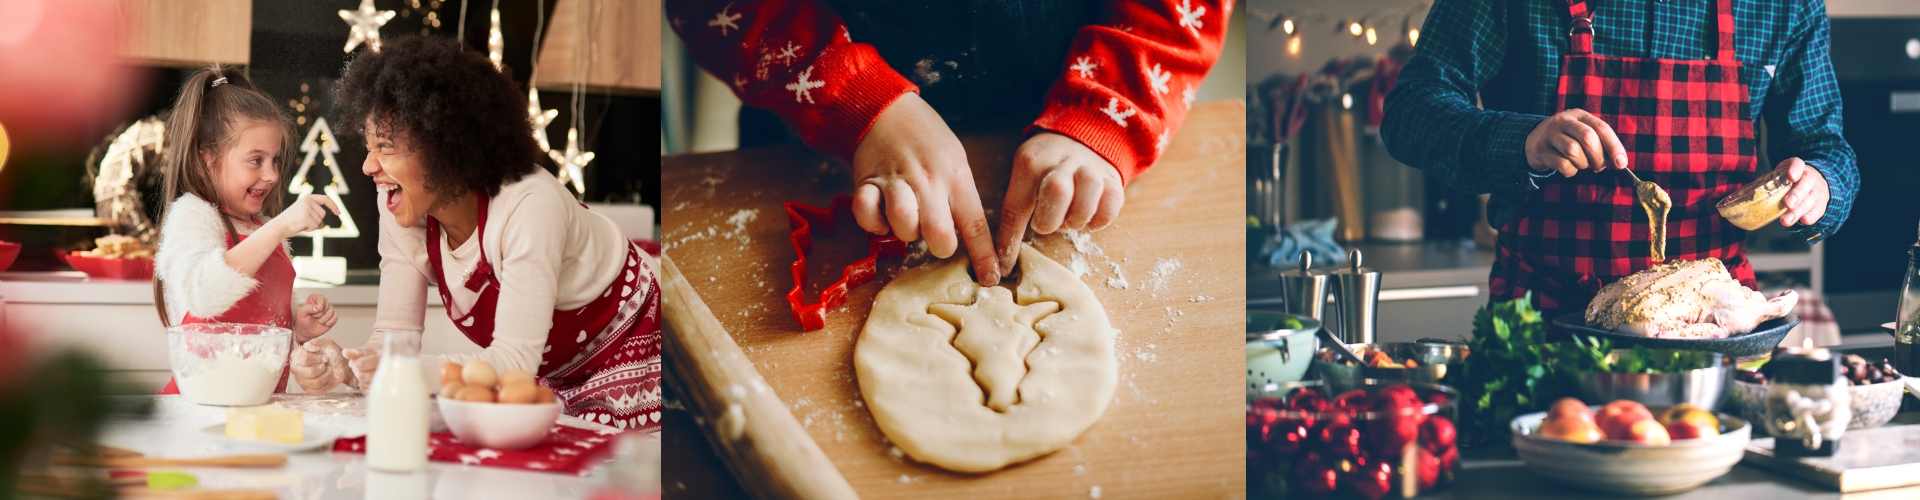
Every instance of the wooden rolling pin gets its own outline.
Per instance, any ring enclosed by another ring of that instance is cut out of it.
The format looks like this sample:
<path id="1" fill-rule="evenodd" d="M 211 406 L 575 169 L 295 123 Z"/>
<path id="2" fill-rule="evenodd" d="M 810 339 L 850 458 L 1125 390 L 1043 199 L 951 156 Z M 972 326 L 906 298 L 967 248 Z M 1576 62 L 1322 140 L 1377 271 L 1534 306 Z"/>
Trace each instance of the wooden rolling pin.
<path id="1" fill-rule="evenodd" d="M 661 257 L 664 318 L 663 360 L 689 410 L 706 423 L 701 428 L 745 490 L 758 499 L 856 499 L 857 494 L 769 386 L 669 257 Z"/>
<path id="2" fill-rule="evenodd" d="M 284 465 L 288 460 L 286 455 L 240 455 L 192 459 L 176 459 L 141 457 L 106 457 L 64 454 L 57 454 L 52 457 L 52 463 L 59 465 L 102 467 L 166 467 L 173 466 L 186 467 L 191 466 L 214 467 L 270 467 Z"/>

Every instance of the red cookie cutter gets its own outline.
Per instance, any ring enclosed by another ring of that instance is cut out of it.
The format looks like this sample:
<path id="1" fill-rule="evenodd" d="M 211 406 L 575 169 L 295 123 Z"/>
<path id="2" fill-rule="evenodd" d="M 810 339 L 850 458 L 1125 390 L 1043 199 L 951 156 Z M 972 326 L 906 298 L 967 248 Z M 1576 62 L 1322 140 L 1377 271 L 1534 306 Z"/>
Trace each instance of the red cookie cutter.
<path id="1" fill-rule="evenodd" d="M 821 303 L 805 304 L 802 297 L 807 285 L 806 257 L 812 250 L 812 227 L 819 226 L 823 234 L 831 236 L 835 233 L 837 220 L 852 221 L 851 196 L 838 195 L 832 200 L 831 209 L 823 209 L 798 202 L 789 201 L 784 205 L 793 231 L 790 238 L 796 252 L 796 260 L 792 266 L 795 286 L 786 296 L 796 319 L 806 332 L 824 328 L 827 311 L 843 304 L 850 289 L 863 285 L 876 275 L 878 258 L 903 258 L 906 253 L 906 244 L 895 236 L 868 234 L 869 256 L 846 267 L 841 272 L 842 278 L 821 292 Z"/>

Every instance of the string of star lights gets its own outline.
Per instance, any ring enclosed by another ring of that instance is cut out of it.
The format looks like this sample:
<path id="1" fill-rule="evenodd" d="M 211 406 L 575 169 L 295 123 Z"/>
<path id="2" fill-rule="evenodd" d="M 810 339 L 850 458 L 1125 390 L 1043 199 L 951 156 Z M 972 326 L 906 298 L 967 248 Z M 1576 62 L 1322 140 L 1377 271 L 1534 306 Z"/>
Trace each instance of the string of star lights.
<path id="1" fill-rule="evenodd" d="M 350 36 L 342 52 L 350 53 L 358 46 L 365 42 L 372 52 L 378 52 L 380 47 L 380 38 L 379 29 L 396 15 L 396 11 L 388 10 L 382 11 L 374 9 L 373 0 L 362 0 L 357 10 L 342 10 L 338 11 L 341 18 L 350 25 Z"/>
<path id="2" fill-rule="evenodd" d="M 584 128 L 584 104 L 585 78 L 597 55 L 597 42 L 592 33 L 598 23 L 588 23 L 586 14 L 589 9 L 597 11 L 599 3 L 594 0 L 583 0 L 581 5 L 575 10 L 576 18 L 575 25 L 584 28 L 575 30 L 574 71 L 575 78 L 572 84 L 571 114 L 566 149 L 547 152 L 559 167 L 557 178 L 562 184 L 571 184 L 578 198 L 584 200 L 585 194 L 583 169 L 593 159 L 594 153 L 580 150 L 579 130 Z"/>
<path id="3" fill-rule="evenodd" d="M 1391 29 L 1386 27 L 1397 24 L 1404 44 L 1416 47 L 1421 33 L 1414 21 L 1415 16 L 1423 16 L 1430 7 L 1432 0 L 1413 0 L 1409 6 L 1383 8 L 1352 16 L 1334 16 L 1314 9 L 1280 10 L 1249 9 L 1249 14 L 1256 19 L 1266 22 L 1268 31 L 1278 30 L 1288 36 L 1285 46 L 1287 55 L 1299 55 L 1303 47 L 1303 33 L 1317 26 L 1334 34 L 1350 36 L 1353 43 L 1363 43 L 1370 46 L 1379 44 L 1382 38 L 1381 31 Z"/>

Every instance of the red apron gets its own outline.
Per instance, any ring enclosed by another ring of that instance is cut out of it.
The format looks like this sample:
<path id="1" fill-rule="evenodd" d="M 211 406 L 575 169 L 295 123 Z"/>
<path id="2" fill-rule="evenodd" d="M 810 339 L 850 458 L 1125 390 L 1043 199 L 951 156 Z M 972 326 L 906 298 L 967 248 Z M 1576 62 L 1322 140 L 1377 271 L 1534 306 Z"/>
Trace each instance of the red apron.
<path id="1" fill-rule="evenodd" d="M 1580 108 L 1611 125 L 1630 156 L 1629 165 L 1638 177 L 1667 189 L 1673 205 L 1668 217 L 1666 251 L 1669 260 L 1721 259 L 1740 283 L 1757 289 L 1744 249 L 1746 233 L 1717 214 L 1714 204 L 1752 179 L 1756 170 L 1755 143 L 1748 88 L 1740 79 L 1741 62 L 1736 61 L 1731 0 L 1716 0 L 1717 56 L 1711 60 L 1673 60 L 1593 55 L 1594 29 L 1605 21 L 1594 19 L 1585 0 L 1568 0 L 1573 19 L 1570 54 L 1563 56 L 1558 91 L 1560 110 Z M 1540 189 L 1529 194 L 1517 216 L 1502 226 L 1489 287 L 1493 302 L 1532 295 L 1547 318 L 1584 309 L 1603 285 L 1652 266 L 1648 216 L 1636 203 L 1634 186 L 1626 173 L 1610 172 L 1539 179 Z"/>
<path id="2" fill-rule="evenodd" d="M 566 414 L 620 428 L 655 432 L 660 426 L 660 292 L 637 247 L 628 241 L 627 259 L 620 275 L 600 297 L 575 310 L 554 310 L 545 353 L 536 374 L 541 384 L 554 390 Z M 454 302 L 445 282 L 441 261 L 442 239 L 437 221 L 428 217 L 429 260 L 435 281 L 452 322 L 471 340 L 483 348 L 491 344 L 500 286 L 485 253 L 484 238 L 489 202 L 488 196 L 479 196 L 479 224 L 475 236 L 481 245 L 481 258 L 474 271 L 465 278 L 464 286 L 480 295 L 464 316 L 456 316 Z"/>
<path id="3" fill-rule="evenodd" d="M 266 325 L 292 329 L 291 300 L 296 272 L 284 251 L 274 251 L 253 274 L 258 283 L 248 295 L 238 301 L 225 312 L 213 318 L 200 318 L 188 312 L 183 318 L 180 324 L 211 323 L 234 323 Z M 290 371 L 283 366 L 281 378 L 275 388 L 274 393 L 285 393 Z M 175 381 L 170 379 L 159 395 L 180 394 Z M 229 249 L 246 239 L 248 235 L 233 235 L 238 238 L 230 241 Z"/>

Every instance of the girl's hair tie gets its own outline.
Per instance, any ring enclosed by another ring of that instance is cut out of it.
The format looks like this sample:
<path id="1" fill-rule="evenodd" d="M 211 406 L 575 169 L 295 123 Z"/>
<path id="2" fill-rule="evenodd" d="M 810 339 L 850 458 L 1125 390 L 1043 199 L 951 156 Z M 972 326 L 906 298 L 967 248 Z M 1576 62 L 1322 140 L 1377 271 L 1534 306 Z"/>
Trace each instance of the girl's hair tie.
<path id="1" fill-rule="evenodd" d="M 213 81 L 210 88 L 217 87 L 228 82 L 228 79 L 224 76 Z"/>

